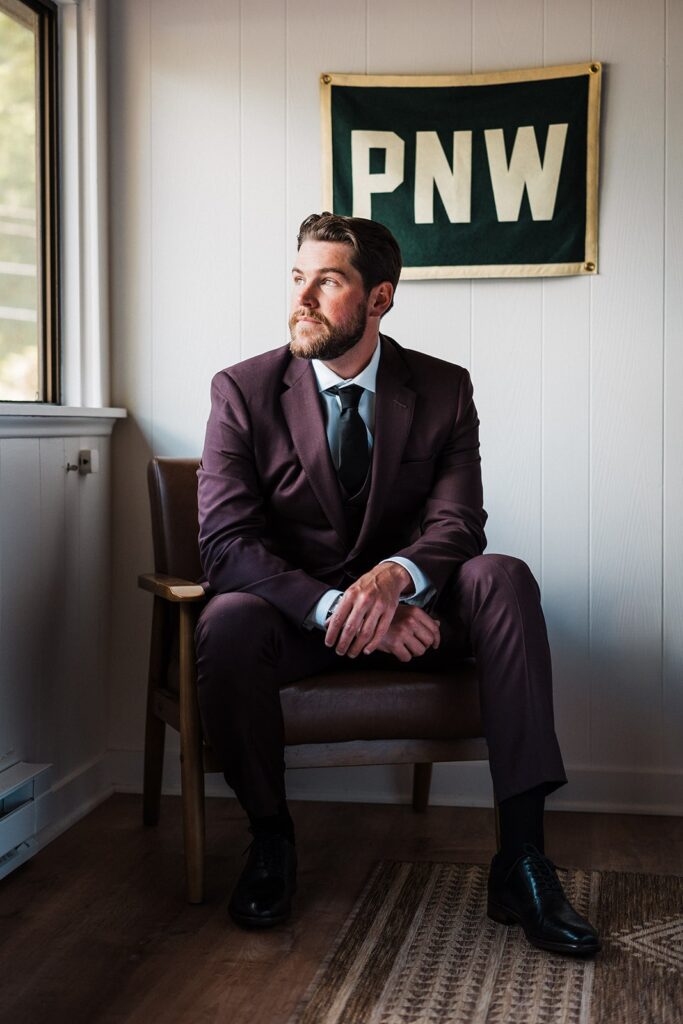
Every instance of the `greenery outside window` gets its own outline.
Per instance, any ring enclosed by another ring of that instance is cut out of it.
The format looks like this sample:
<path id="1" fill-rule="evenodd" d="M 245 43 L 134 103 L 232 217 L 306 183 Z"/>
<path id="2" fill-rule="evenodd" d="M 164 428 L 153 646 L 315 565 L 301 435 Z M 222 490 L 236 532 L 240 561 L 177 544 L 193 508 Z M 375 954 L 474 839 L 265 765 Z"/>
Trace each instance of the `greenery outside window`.
<path id="1" fill-rule="evenodd" d="M 59 402 L 60 394 L 57 169 L 57 7 L 48 0 L 0 0 L 0 401 Z"/>

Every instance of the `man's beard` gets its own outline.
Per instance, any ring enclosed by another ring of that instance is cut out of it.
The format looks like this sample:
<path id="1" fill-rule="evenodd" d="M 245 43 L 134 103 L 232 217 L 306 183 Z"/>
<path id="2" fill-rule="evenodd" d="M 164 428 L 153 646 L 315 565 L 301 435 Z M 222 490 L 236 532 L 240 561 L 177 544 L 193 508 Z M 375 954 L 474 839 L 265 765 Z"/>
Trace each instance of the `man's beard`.
<path id="1" fill-rule="evenodd" d="M 301 308 L 294 311 L 289 320 L 290 336 L 290 350 L 294 356 L 307 359 L 333 360 L 339 358 L 352 348 L 361 340 L 367 324 L 367 301 L 361 300 L 353 315 L 341 324 L 333 325 L 323 314 Z M 303 317 L 314 319 L 327 330 L 320 330 L 312 325 L 303 325 L 304 330 L 310 326 L 315 333 L 299 335 L 296 330 L 297 322 Z"/>

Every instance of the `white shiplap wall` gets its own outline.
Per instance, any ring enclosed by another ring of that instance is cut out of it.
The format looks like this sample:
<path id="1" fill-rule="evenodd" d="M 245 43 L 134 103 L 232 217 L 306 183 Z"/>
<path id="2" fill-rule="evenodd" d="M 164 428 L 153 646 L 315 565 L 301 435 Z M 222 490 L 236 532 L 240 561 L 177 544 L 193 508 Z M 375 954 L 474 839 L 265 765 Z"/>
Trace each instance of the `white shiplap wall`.
<path id="1" fill-rule="evenodd" d="M 679 168 L 683 162 L 683 4 L 676 0 L 389 0 L 194 0 L 122 0 L 109 6 L 113 399 L 132 413 L 114 436 L 114 603 L 109 742 L 117 784 L 139 785 L 149 601 L 135 590 L 136 573 L 152 565 L 143 468 L 150 454 L 199 454 L 208 407 L 208 383 L 214 370 L 285 342 L 287 275 L 299 221 L 320 206 L 318 74 L 323 70 L 366 72 L 467 72 L 601 59 L 605 63 L 600 210 L 600 274 L 592 279 L 403 283 L 384 329 L 403 342 L 471 368 L 481 422 L 490 550 L 504 550 L 527 559 L 541 582 L 555 660 L 557 721 L 573 784 L 557 796 L 567 806 L 683 810 L 683 617 L 682 444 L 683 200 Z M 406 784 L 401 772 L 312 772 L 291 781 L 294 793 L 392 799 Z M 436 775 L 435 796 L 444 801 L 486 799 L 484 772 L 443 768 Z"/>
<path id="2" fill-rule="evenodd" d="M 12 407 L 5 407 L 0 416 L 0 772 L 18 761 L 51 765 L 36 793 L 34 822 L 39 845 L 80 817 L 111 792 L 112 786 L 107 758 L 106 692 L 110 594 L 110 424 L 96 418 L 61 424 L 65 434 L 60 436 L 55 417 L 34 415 L 12 417 Z M 78 451 L 87 447 L 99 453 L 99 471 L 86 477 L 65 468 L 78 462 Z M 15 835 L 11 814 L 6 811 L 0 834 L 3 854 L 7 849 L 7 834 Z M 12 846 L 30 838 L 29 834 L 16 833 Z"/>

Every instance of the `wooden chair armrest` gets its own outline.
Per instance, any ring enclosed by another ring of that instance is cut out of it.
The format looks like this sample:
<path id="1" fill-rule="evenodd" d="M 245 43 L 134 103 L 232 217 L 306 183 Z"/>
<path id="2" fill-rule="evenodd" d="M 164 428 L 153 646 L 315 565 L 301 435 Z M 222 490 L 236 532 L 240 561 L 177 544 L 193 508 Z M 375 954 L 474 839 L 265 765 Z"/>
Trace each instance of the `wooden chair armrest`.
<path id="1" fill-rule="evenodd" d="M 138 586 L 168 601 L 185 603 L 190 602 L 196 602 L 204 600 L 206 595 L 204 589 L 201 585 L 183 579 L 162 574 L 143 574 L 138 577 Z"/>

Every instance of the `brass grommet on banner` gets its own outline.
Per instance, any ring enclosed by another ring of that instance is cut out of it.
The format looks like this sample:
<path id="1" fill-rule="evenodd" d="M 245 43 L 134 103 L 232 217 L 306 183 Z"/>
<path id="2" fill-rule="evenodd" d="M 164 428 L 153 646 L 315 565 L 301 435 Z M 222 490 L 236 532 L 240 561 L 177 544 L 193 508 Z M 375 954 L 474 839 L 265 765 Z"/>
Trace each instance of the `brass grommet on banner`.
<path id="1" fill-rule="evenodd" d="M 592 262 L 586 262 L 584 265 L 584 269 L 585 271 L 590 273 L 595 271 L 595 264 Z"/>
<path id="2" fill-rule="evenodd" d="M 326 85 L 329 85 L 331 82 L 331 76 L 328 74 L 325 74 L 321 75 L 321 82 Z"/>

